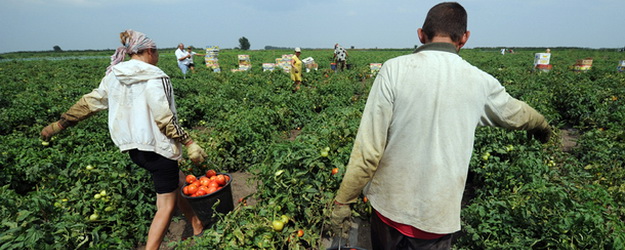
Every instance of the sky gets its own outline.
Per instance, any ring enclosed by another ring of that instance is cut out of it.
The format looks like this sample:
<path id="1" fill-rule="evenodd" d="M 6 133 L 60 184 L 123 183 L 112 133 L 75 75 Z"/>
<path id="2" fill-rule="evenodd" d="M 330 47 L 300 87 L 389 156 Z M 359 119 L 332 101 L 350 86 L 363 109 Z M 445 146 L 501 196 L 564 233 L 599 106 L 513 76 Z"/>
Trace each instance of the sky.
<path id="1" fill-rule="evenodd" d="M 200 48 L 215 45 L 225 49 L 239 46 L 239 38 L 246 37 L 254 50 L 263 49 L 267 46 L 314 48 L 332 48 L 336 42 L 346 47 L 365 48 L 411 48 L 420 44 L 415 30 L 422 25 L 428 10 L 440 1 L 420 0 L 178 0 L 0 0 L 0 52 L 52 50 L 55 44 L 64 50 L 95 50 L 114 49 L 120 46 L 119 33 L 127 29 L 144 32 L 162 48 L 174 48 L 179 43 Z M 458 0 L 468 12 L 468 29 L 471 35 L 465 47 L 552 47 L 621 48 L 625 46 L 625 5 L 623 0 Z"/>

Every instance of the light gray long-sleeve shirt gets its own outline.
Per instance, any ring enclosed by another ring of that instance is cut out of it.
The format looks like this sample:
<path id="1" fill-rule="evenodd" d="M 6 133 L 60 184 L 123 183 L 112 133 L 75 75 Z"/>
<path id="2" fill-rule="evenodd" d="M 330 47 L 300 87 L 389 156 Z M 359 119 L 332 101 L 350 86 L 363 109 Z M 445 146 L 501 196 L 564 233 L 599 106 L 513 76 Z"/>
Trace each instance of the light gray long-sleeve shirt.
<path id="1" fill-rule="evenodd" d="M 367 101 L 343 182 L 336 196 L 337 201 L 343 203 L 354 203 L 362 189 L 374 208 L 390 220 L 412 226 L 427 232 L 445 234 L 460 231 L 460 208 L 474 142 L 476 126 L 496 126 L 512 129 L 530 129 L 548 126 L 543 116 L 525 103 L 511 97 L 497 79 L 468 63 L 459 56 L 451 43 L 432 43 L 420 47 L 415 53 L 391 59 L 384 63 L 374 82 Z"/>

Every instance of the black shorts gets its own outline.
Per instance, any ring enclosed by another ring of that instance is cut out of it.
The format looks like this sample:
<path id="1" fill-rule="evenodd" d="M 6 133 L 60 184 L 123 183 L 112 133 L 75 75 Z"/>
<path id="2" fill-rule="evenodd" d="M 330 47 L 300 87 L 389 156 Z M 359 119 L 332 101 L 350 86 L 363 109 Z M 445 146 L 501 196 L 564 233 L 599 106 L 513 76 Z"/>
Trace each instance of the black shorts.
<path id="1" fill-rule="evenodd" d="M 179 171 L 178 162 L 164 157 L 156 153 L 147 151 L 142 151 L 135 149 L 128 151 L 130 157 L 133 162 L 139 166 L 147 170 L 151 173 L 155 189 L 158 194 L 169 193 L 174 192 L 179 186 Z"/>

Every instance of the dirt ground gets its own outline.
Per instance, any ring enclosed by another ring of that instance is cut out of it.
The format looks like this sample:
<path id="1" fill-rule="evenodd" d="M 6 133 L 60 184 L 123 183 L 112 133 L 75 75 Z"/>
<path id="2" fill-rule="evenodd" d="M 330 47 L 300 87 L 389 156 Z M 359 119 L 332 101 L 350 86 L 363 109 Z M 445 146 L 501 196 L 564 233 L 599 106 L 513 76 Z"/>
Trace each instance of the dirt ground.
<path id="1" fill-rule="evenodd" d="M 579 136 L 579 132 L 575 129 L 569 128 L 565 129 L 561 129 L 561 136 L 562 146 L 561 144 L 562 151 L 566 152 L 570 152 L 575 146 L 576 148 L 576 141 Z"/>

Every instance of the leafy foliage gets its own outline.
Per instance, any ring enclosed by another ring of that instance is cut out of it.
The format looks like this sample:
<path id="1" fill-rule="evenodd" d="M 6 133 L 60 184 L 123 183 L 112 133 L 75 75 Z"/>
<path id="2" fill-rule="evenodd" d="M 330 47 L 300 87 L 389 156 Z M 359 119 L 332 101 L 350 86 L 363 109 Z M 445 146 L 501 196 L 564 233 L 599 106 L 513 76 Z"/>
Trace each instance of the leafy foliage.
<path id="1" fill-rule="evenodd" d="M 220 54 L 221 74 L 198 67 L 197 72 L 182 79 L 171 51 L 162 51 L 159 67 L 172 76 L 180 120 L 194 138 L 209 154 L 206 166 L 223 172 L 242 171 L 254 173 L 259 191 L 250 197 L 258 201 L 254 206 L 237 205 L 234 211 L 222 217 L 203 237 L 177 243 L 180 248 L 242 249 L 261 248 L 290 249 L 319 249 L 321 238 L 327 236 L 329 206 L 342 178 L 372 80 L 368 63 L 380 62 L 411 51 L 350 51 L 351 70 L 337 73 L 328 69 L 332 56 L 332 50 L 303 51 L 303 57 L 313 56 L 321 69 L 304 74 L 303 88 L 293 94 L 290 77 L 281 71 L 262 72 L 259 62 L 271 62 L 291 50 L 250 51 L 255 64 L 249 72 L 229 72 L 237 66 L 237 51 L 224 50 Z M 564 153 L 557 136 L 544 146 L 527 138 L 525 132 L 490 128 L 478 128 L 463 209 L 463 230 L 456 235 L 455 249 L 539 248 L 599 248 L 622 249 L 625 244 L 625 190 L 623 165 L 625 152 L 624 116 L 625 76 L 614 71 L 620 55 L 603 51 L 575 50 L 553 52 L 551 73 L 532 72 L 533 50 L 502 56 L 494 52 L 464 49 L 461 54 L 466 60 L 498 78 L 510 93 L 538 110 L 557 128 L 573 128 L 579 131 L 576 148 Z M 3 173 L 0 177 L 0 249 L 23 248 L 133 248 L 144 241 L 155 209 L 149 173 L 133 165 L 128 156 L 118 151 L 109 138 L 106 113 L 98 114 L 56 136 L 49 146 L 42 146 L 37 136 L 42 127 L 54 120 L 84 94 L 97 86 L 109 61 L 107 57 L 86 59 L 46 60 L 8 60 L 0 63 L 0 163 Z M 590 72 L 576 73 L 567 69 L 576 59 L 594 56 L 596 64 Z M 280 233 L 271 229 L 271 222 L 283 215 L 291 218 Z M 362 200 L 355 205 L 355 216 L 370 216 L 370 206 Z M 206 169 L 193 167 L 187 160 L 180 164 L 184 172 L 200 174 Z M 13 54 L 2 57 L 17 59 L 43 55 Z M 298 230 L 305 232 L 303 236 L 296 235 Z M 330 173 L 338 167 L 338 175 Z M 94 198 L 103 191 L 107 195 Z"/>

